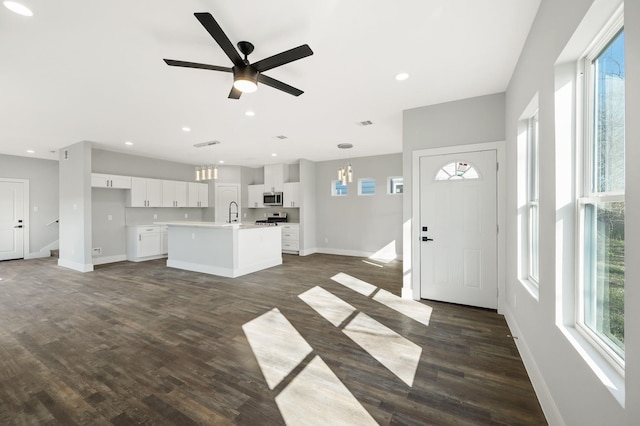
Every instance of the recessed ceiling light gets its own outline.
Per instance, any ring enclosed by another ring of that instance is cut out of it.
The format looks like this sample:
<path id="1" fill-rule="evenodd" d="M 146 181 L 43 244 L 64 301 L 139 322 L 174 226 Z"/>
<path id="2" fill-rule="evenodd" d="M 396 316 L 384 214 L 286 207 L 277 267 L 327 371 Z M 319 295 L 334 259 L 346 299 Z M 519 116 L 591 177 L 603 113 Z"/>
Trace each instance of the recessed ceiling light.
<path id="1" fill-rule="evenodd" d="M 219 164 L 223 164 L 224 162 L 224 160 L 219 160 Z"/>
<path id="2" fill-rule="evenodd" d="M 182 130 L 185 132 L 190 132 L 191 130 L 191 128 L 184 126 L 186 127 L 182 127 Z"/>
<path id="3" fill-rule="evenodd" d="M 276 157 L 278 155 L 276 153 L 272 153 L 271 155 L 272 157 Z"/>
<path id="4" fill-rule="evenodd" d="M 251 117 L 255 116 L 255 112 L 250 110 L 249 110 L 245 112 L 245 115 Z"/>
<path id="5" fill-rule="evenodd" d="M 25 151 L 30 154 L 31 154 L 35 153 L 35 151 L 31 149 Z"/>
<path id="6" fill-rule="evenodd" d="M 15 13 L 20 15 L 29 17 L 33 16 L 33 12 L 30 9 L 23 5 L 19 3 L 12 1 L 4 1 L 3 3 L 5 7 Z"/>
<path id="7" fill-rule="evenodd" d="M 399 81 L 403 81 L 408 79 L 410 74 L 402 72 L 404 73 L 400 73 L 395 76 L 395 79 Z"/>
<path id="8" fill-rule="evenodd" d="M 129 141 L 127 141 L 123 144 L 130 146 L 133 145 L 133 142 Z"/>

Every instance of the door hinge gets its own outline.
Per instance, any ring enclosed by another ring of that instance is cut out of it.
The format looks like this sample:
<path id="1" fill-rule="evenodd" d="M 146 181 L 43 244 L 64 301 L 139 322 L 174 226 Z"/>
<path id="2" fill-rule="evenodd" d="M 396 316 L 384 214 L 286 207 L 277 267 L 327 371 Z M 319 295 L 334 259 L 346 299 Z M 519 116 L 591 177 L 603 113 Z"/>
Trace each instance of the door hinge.
<path id="1" fill-rule="evenodd" d="M 497 162 L 496 165 L 496 171 L 499 171 L 499 162 Z"/>
<path id="2" fill-rule="evenodd" d="M 499 233 L 499 225 L 496 225 L 496 229 L 498 235 Z"/>

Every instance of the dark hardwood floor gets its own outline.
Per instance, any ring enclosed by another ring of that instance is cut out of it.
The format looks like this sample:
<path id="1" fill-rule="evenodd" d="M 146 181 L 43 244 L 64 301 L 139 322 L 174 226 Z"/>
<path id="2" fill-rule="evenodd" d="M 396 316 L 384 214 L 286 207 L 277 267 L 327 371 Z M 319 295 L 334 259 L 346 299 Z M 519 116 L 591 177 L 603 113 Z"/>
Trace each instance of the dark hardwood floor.
<path id="1" fill-rule="evenodd" d="M 433 310 L 428 327 L 330 279 L 339 271 L 399 295 L 403 276 L 400 261 L 374 266 L 359 258 L 324 255 L 301 257 L 286 255 L 283 265 L 235 279 L 230 279 L 167 268 L 164 260 L 104 265 L 84 275 L 58 266 L 55 258 L 0 262 L 0 424 L 121 425 L 135 424 L 160 425 L 220 424 L 273 425 L 286 423 L 276 399 L 314 355 L 322 359 L 343 385 L 377 423 L 411 425 L 540 425 L 546 422 L 503 317 L 492 311 L 425 301 Z M 297 296 L 318 286 L 422 348 L 412 384 L 408 385 Z M 242 326 L 276 307 L 314 350 L 282 383 L 270 390 Z M 288 423 L 322 424 L 322 418 L 309 412 L 306 418 L 287 418 Z M 319 384 L 318 395 L 326 391 Z"/>

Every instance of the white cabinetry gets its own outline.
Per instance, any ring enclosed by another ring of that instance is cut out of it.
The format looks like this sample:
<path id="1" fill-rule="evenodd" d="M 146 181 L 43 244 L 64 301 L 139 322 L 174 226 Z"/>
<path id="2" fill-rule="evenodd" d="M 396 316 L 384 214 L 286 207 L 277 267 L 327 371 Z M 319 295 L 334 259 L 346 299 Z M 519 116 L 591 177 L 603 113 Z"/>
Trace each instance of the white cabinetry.
<path id="1" fill-rule="evenodd" d="M 131 179 L 131 189 L 128 193 L 126 207 L 160 207 L 162 198 L 161 185 L 161 180 L 133 177 Z"/>
<path id="2" fill-rule="evenodd" d="M 288 208 L 300 208 L 300 182 L 291 182 L 289 183 L 283 183 L 283 207 Z"/>
<path id="3" fill-rule="evenodd" d="M 265 186 L 261 184 L 259 185 L 248 185 L 248 208 L 264 208 L 263 199 L 263 195 Z"/>
<path id="4" fill-rule="evenodd" d="M 282 251 L 290 253 L 299 253 L 299 224 L 287 223 L 278 226 L 280 226 L 282 230 Z"/>
<path id="5" fill-rule="evenodd" d="M 92 173 L 91 178 L 91 186 L 99 188 L 126 189 L 131 189 L 131 177 L 127 176 L 111 175 L 106 174 Z"/>
<path id="6" fill-rule="evenodd" d="M 166 256 L 167 251 L 164 246 L 166 245 L 166 227 L 158 225 L 149 225 L 145 226 L 131 226 L 127 228 L 128 235 L 127 242 L 127 260 L 136 262 L 160 258 Z"/>
<path id="7" fill-rule="evenodd" d="M 188 207 L 208 207 L 208 202 L 209 188 L 208 184 L 189 182 L 188 185 Z"/>
<path id="8" fill-rule="evenodd" d="M 162 180 L 161 182 L 162 190 L 162 207 L 187 207 L 187 182 Z"/>
<path id="9" fill-rule="evenodd" d="M 283 164 L 275 164 L 271 165 L 264 165 L 264 192 L 283 192 L 283 184 L 288 178 L 288 166 Z"/>

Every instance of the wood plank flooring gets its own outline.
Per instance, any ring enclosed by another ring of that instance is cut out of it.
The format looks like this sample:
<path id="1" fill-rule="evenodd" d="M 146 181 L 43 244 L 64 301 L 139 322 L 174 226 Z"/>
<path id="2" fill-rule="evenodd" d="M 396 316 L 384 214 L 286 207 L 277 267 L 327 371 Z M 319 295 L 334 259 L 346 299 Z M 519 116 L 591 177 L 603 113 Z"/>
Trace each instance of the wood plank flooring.
<path id="1" fill-rule="evenodd" d="M 341 272 L 399 296 L 402 282 L 402 262 L 372 265 L 359 258 L 315 254 L 304 257 L 285 255 L 283 265 L 235 279 L 225 278 L 167 268 L 164 260 L 104 265 L 84 275 L 58 266 L 55 258 L 0 262 L 0 424 L 87 425 L 153 425 L 232 424 L 249 425 L 322 424 L 322 416 L 309 411 L 302 418 L 284 417 L 279 404 L 292 383 L 303 389 L 296 377 L 309 377 L 306 367 L 321 360 L 350 393 L 349 399 L 360 405 L 377 424 L 428 425 L 544 425 L 545 420 L 503 317 L 492 311 L 426 301 L 420 303 L 434 308 L 427 326 L 331 279 Z M 420 348 L 413 382 L 402 380 L 348 336 L 343 327 L 332 324 L 298 296 L 318 286 L 352 307 Z M 276 308 L 313 350 L 271 390 L 242 326 Z M 313 397 L 330 407 L 332 401 L 321 401 L 326 390 L 319 384 Z M 292 395 L 304 404 L 306 395 Z"/>

